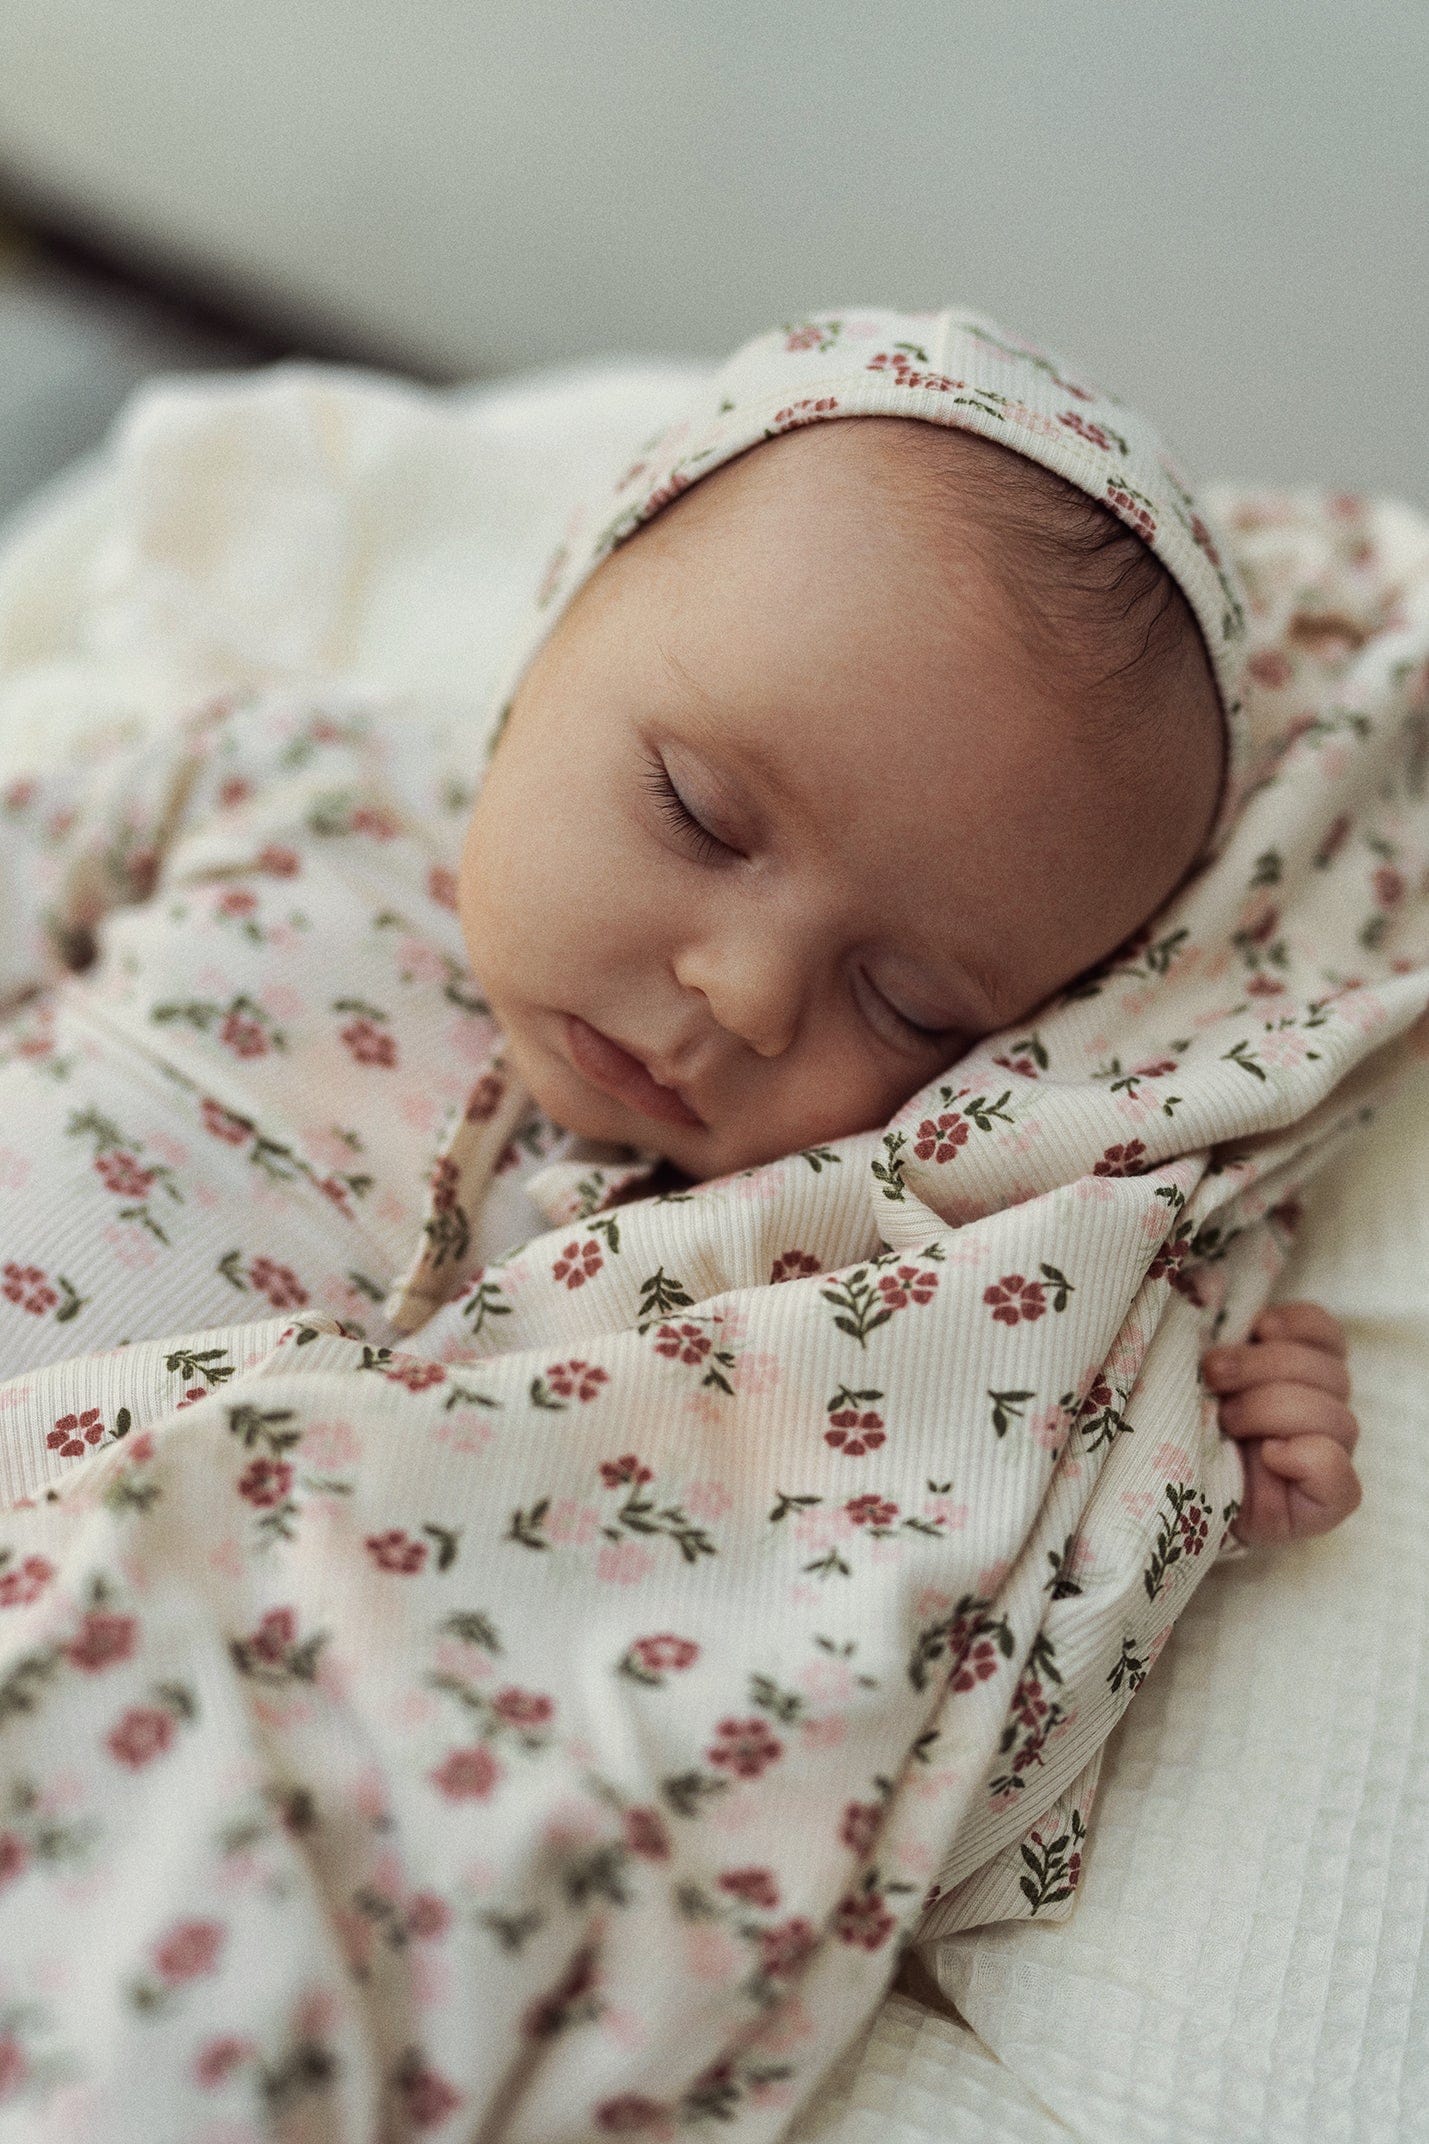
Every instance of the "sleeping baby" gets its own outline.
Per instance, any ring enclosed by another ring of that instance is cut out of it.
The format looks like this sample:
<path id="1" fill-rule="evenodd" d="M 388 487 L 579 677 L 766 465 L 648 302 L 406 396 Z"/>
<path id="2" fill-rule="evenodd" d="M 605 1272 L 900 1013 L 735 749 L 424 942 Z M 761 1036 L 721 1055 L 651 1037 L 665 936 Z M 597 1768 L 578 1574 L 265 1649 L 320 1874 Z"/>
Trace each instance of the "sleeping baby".
<path id="1" fill-rule="evenodd" d="M 634 1155 L 633 1193 L 705 1183 L 881 1126 L 984 1037 L 1007 1034 L 1011 1063 L 1039 1009 L 1135 942 L 1203 865 L 1229 781 L 1223 693 L 1184 592 L 1135 523 L 1026 454 L 976 431 L 889 414 L 836 423 L 815 406 L 694 481 L 688 473 L 614 541 L 519 675 L 476 791 L 448 779 L 412 710 L 321 685 L 217 698 L 158 744 L 108 742 L 83 765 L 13 785 L 2 801 L 8 894 L 0 956 L 0 1378 L 72 1355 L 304 1306 L 336 1315 L 355 1337 L 391 1344 L 398 1277 L 418 1263 L 449 1298 L 501 1244 L 543 1224 L 519 1199 L 523 1178 L 558 1154 Z M 1252 1543 L 1328 1531 L 1359 1503 L 1344 1335 L 1326 1310 L 1295 1302 L 1264 1312 L 1243 1343 L 1207 1353 L 1202 1373 L 1247 1464 L 1237 1534 Z M 479 1215 L 449 1156 L 455 1125 L 502 1127 Z"/>

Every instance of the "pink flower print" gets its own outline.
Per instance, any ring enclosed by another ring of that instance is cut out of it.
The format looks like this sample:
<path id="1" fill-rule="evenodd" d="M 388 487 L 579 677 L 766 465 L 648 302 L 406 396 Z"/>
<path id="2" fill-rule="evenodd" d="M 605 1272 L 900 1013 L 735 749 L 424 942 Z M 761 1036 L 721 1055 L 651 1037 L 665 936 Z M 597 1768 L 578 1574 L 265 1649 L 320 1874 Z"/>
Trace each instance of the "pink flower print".
<path id="1" fill-rule="evenodd" d="M 271 1508 L 281 1503 L 289 1495 L 294 1476 L 293 1466 L 287 1461 L 260 1455 L 251 1461 L 237 1482 L 238 1494 L 260 1508 Z"/>
<path id="2" fill-rule="evenodd" d="M 1252 975 L 1246 983 L 1245 987 L 1248 994 L 1266 996 L 1284 994 L 1287 986 L 1279 979 L 1266 971 L 1259 971 Z"/>
<path id="3" fill-rule="evenodd" d="M 584 1546 L 597 1536 L 599 1525 L 599 1512 L 568 1497 L 555 1500 L 550 1507 L 545 1524 L 546 1537 L 554 1544 Z"/>
<path id="4" fill-rule="evenodd" d="M 357 1064 L 391 1068 L 396 1066 L 398 1053 L 394 1038 L 368 1018 L 363 1017 L 355 1020 L 341 1030 L 340 1037 Z"/>
<path id="5" fill-rule="evenodd" d="M 602 1583 L 633 1584 L 641 1582 L 654 1567 L 653 1551 L 639 1543 L 623 1540 L 604 1544 L 596 1559 L 595 1575 Z"/>
<path id="6" fill-rule="evenodd" d="M 872 1493 L 865 1493 L 846 1502 L 844 1508 L 853 1525 L 880 1528 L 891 1526 L 898 1516 L 899 1507 L 896 1503 Z"/>
<path id="7" fill-rule="evenodd" d="M 455 914 L 458 904 L 458 888 L 456 872 L 445 866 L 431 866 L 427 878 L 427 893 L 433 902 Z"/>
<path id="8" fill-rule="evenodd" d="M 171 1987 L 214 1972 L 225 1941 L 225 1930 L 219 1923 L 209 1920 L 191 1920 L 177 1923 L 153 1945 L 152 1956 L 158 1976 Z"/>
<path id="9" fill-rule="evenodd" d="M 686 1512 L 692 1517 L 712 1521 L 720 1520 L 734 1507 L 733 1493 L 720 1480 L 695 1481 L 689 1485 L 684 1500 Z"/>
<path id="10" fill-rule="evenodd" d="M 217 801 L 222 809 L 232 808 L 246 801 L 251 796 L 251 784 L 246 778 L 236 775 L 227 777 L 220 783 L 217 794 Z"/>
<path id="11" fill-rule="evenodd" d="M 256 859 L 256 867 L 267 875 L 284 878 L 296 876 L 301 868 L 300 859 L 296 852 L 287 846 L 274 844 L 263 847 Z"/>
<path id="12" fill-rule="evenodd" d="M 955 1502 L 949 1494 L 934 1494 L 928 1498 L 923 1508 L 923 1514 L 927 1519 L 949 1531 L 960 1531 L 966 1524 L 970 1508 L 965 1504 Z"/>
<path id="13" fill-rule="evenodd" d="M 846 1805 L 839 1831 L 840 1841 L 861 1858 L 871 1849 L 883 1822 L 884 1810 L 882 1804 L 851 1801 Z"/>
<path id="14" fill-rule="evenodd" d="M 248 1015 L 232 1009 L 225 1016 L 219 1031 L 219 1040 L 237 1056 L 244 1059 L 260 1057 L 268 1053 L 270 1044 L 262 1026 Z"/>
<path id="15" fill-rule="evenodd" d="M 56 1574 L 56 1567 L 42 1556 L 32 1554 L 26 1556 L 18 1565 L 0 1570 L 0 1608 L 30 1605 Z"/>
<path id="16" fill-rule="evenodd" d="M 792 354 L 819 348 L 824 343 L 826 332 L 825 328 L 815 323 L 805 323 L 787 333 L 785 344 L 785 351 Z"/>
<path id="17" fill-rule="evenodd" d="M 971 1135 L 967 1119 L 955 1113 L 945 1111 L 935 1119 L 925 1118 L 918 1124 L 913 1150 L 918 1158 L 941 1164 L 951 1160 Z"/>
<path id="18" fill-rule="evenodd" d="M 876 1892 L 870 1891 L 859 1894 L 850 1894 L 842 1900 L 835 1914 L 834 1927 L 839 1939 L 845 1943 L 862 1947 L 870 1951 L 879 1949 L 894 1931 L 895 1919 Z"/>
<path id="19" fill-rule="evenodd" d="M 427 1544 L 397 1527 L 366 1537 L 364 1544 L 379 1569 L 402 1575 L 414 1575 L 422 1570 L 428 1554 Z"/>
<path id="20" fill-rule="evenodd" d="M 801 1971 L 817 1947 L 817 1936 L 811 1923 L 802 1917 L 796 1917 L 763 1933 L 760 1940 L 760 1961 L 763 1974 L 772 1979 L 791 1979 Z"/>
<path id="21" fill-rule="evenodd" d="M 604 1261 L 599 1245 L 593 1238 L 583 1245 L 574 1240 L 567 1245 L 552 1268 L 552 1279 L 563 1282 L 573 1290 L 595 1276 L 602 1268 Z"/>
<path id="22" fill-rule="evenodd" d="M 8 1261 L 0 1270 L 0 1294 L 30 1314 L 43 1316 L 59 1303 L 59 1293 L 52 1287 L 44 1270 L 34 1266 L 22 1266 Z"/>
<path id="23" fill-rule="evenodd" d="M 359 806 L 353 811 L 350 822 L 350 830 L 355 833 L 363 833 L 382 841 L 393 839 L 399 830 L 398 822 L 392 814 L 372 806 Z"/>
<path id="24" fill-rule="evenodd" d="M 1034 1444 L 1054 1454 L 1060 1453 L 1071 1425 L 1067 1412 L 1060 1404 L 1054 1402 L 1031 1418 L 1028 1423 L 1028 1432 Z"/>
<path id="25" fill-rule="evenodd" d="M 875 1409 L 846 1404 L 830 1415 L 830 1426 L 825 1432 L 825 1442 L 850 1457 L 859 1457 L 880 1447 L 887 1439 L 883 1418 Z"/>
<path id="26" fill-rule="evenodd" d="M 276 1310 L 304 1306 L 309 1300 L 307 1292 L 289 1268 L 266 1256 L 260 1256 L 251 1261 L 248 1270 L 249 1281 L 256 1290 L 266 1296 Z"/>
<path id="27" fill-rule="evenodd" d="M 512 1686 L 499 1692 L 492 1700 L 493 1711 L 506 1724 L 517 1727 L 536 1727 L 546 1724 L 552 1717 L 555 1709 L 553 1700 L 547 1695 Z"/>
<path id="28" fill-rule="evenodd" d="M 136 1157 L 122 1150 L 113 1150 L 95 1156 L 93 1166 L 109 1190 L 119 1196 L 140 1199 L 146 1198 L 156 1179 L 155 1172 L 141 1166 Z"/>
<path id="29" fill-rule="evenodd" d="M 974 1687 L 976 1683 L 987 1679 L 997 1672 L 999 1658 L 995 1642 L 989 1637 L 982 1637 L 974 1642 L 950 1679 L 953 1691 L 965 1691 Z"/>
<path id="30" fill-rule="evenodd" d="M 1292 681 L 1295 669 L 1284 651 L 1276 646 L 1257 650 L 1248 656 L 1246 663 L 1247 673 L 1256 683 L 1269 690 L 1281 690 Z"/>
<path id="31" fill-rule="evenodd" d="M 29 2063 L 21 2044 L 12 2032 L 0 2031 L 0 2100 L 4 2100 L 19 2090 L 29 2075 Z"/>
<path id="32" fill-rule="evenodd" d="M 414 1394 L 445 1382 L 447 1373 L 441 1364 L 414 1357 L 404 1356 L 394 1359 L 393 1365 L 382 1372 L 388 1381 L 397 1382 Z"/>
<path id="33" fill-rule="evenodd" d="M 614 1488 L 628 1483 L 638 1485 L 653 1479 L 653 1471 L 631 1452 L 614 1461 L 601 1462 L 599 1470 L 601 1479 L 605 1488 Z"/>
<path id="34" fill-rule="evenodd" d="M 176 1732 L 174 1717 L 170 1711 L 156 1707 L 136 1706 L 128 1709 L 105 1739 L 106 1745 L 116 1759 L 134 1770 L 141 1769 L 170 1747 Z"/>
<path id="35" fill-rule="evenodd" d="M 88 1409 L 78 1415 L 71 1413 L 57 1419 L 54 1427 L 46 1436 L 47 1447 L 63 1457 L 79 1457 L 103 1439 L 104 1426 L 98 1409 Z"/>
<path id="36" fill-rule="evenodd" d="M 604 2134 L 653 2134 L 663 2141 L 674 2133 L 668 2109 L 659 2102 L 638 2094 L 621 2094 L 600 2103 L 595 2111 L 596 2126 Z"/>
<path id="37" fill-rule="evenodd" d="M 821 1271 L 820 1261 L 811 1254 L 799 1249 L 789 1249 L 779 1255 L 774 1262 L 769 1275 L 771 1284 L 816 1274 Z"/>
<path id="38" fill-rule="evenodd" d="M 258 906 L 257 896 L 249 888 L 226 888 L 220 895 L 216 903 L 217 914 L 232 917 L 245 917 L 251 915 Z"/>
<path id="39" fill-rule="evenodd" d="M 659 1812 L 652 1808 L 641 1806 L 626 1810 L 623 1825 L 624 1839 L 628 1850 L 641 1858 L 652 1860 L 664 1860 L 669 1858 L 671 1849 L 668 1831 Z"/>
<path id="40" fill-rule="evenodd" d="M 609 1381 L 609 1372 L 600 1366 L 590 1364 L 579 1357 L 553 1365 L 545 1373 L 547 1382 L 554 1395 L 564 1398 L 574 1398 L 581 1402 L 588 1402 L 597 1396 L 601 1386 Z"/>
<path id="41" fill-rule="evenodd" d="M 784 1747 L 762 1718 L 741 1719 L 727 1718 L 717 1723 L 715 1740 L 706 1753 L 709 1762 L 728 1770 L 742 1778 L 756 1778 L 781 1757 Z"/>
<path id="42" fill-rule="evenodd" d="M 1147 1157 L 1147 1151 L 1143 1140 L 1133 1139 L 1125 1143 L 1109 1146 L 1095 1166 L 1093 1173 L 1098 1176 L 1125 1177 L 1147 1173 L 1154 1165 Z"/>
<path id="43" fill-rule="evenodd" d="M 409 1936 L 424 1941 L 436 1939 L 446 1932 L 451 1923 L 451 1910 L 443 1899 L 434 1892 L 424 1891 L 414 1894 L 407 1908 L 406 1925 Z"/>
<path id="44" fill-rule="evenodd" d="M 937 1288 L 939 1276 L 934 1271 L 922 1269 L 910 1264 L 901 1264 L 894 1273 L 881 1274 L 875 1286 L 888 1309 L 896 1311 L 908 1306 L 909 1302 L 921 1305 L 930 1301 Z"/>
<path id="45" fill-rule="evenodd" d="M 1192 1456 L 1185 1446 L 1166 1440 L 1159 1445 L 1152 1456 L 1151 1465 L 1160 1474 L 1164 1474 L 1167 1479 L 1183 1483 L 1189 1481 L 1192 1473 Z"/>
<path id="46" fill-rule="evenodd" d="M 245 1144 L 254 1129 L 250 1123 L 226 1109 L 210 1098 L 202 1100 L 201 1111 L 204 1128 L 213 1136 L 228 1144 L 235 1146 Z"/>
<path id="47" fill-rule="evenodd" d="M 1403 874 L 1397 869 L 1388 865 L 1382 865 L 1373 872 L 1373 883 L 1375 898 L 1380 907 L 1387 910 L 1397 905 L 1403 898 L 1406 886 Z"/>
<path id="48" fill-rule="evenodd" d="M 711 1351 L 714 1342 L 699 1326 L 685 1320 L 677 1328 L 665 1323 L 659 1327 L 654 1343 L 655 1351 L 665 1357 L 693 1365 L 699 1364 Z"/>
<path id="49" fill-rule="evenodd" d="M 631 1656 L 648 1672 L 656 1674 L 686 1670 L 699 1658 L 700 1648 L 696 1642 L 676 1635 L 662 1633 L 636 1639 L 629 1649 Z"/>
<path id="50" fill-rule="evenodd" d="M 269 1665 L 280 1665 L 297 1638 L 297 1613 L 290 1607 L 284 1606 L 267 1611 L 246 1641 L 248 1651 L 258 1660 Z"/>
<path id="51" fill-rule="evenodd" d="M 477 1080 L 468 1099 L 465 1112 L 465 1122 L 485 1122 L 494 1114 L 506 1091 L 507 1081 L 500 1073 L 488 1071 Z"/>
<path id="52" fill-rule="evenodd" d="M 134 1617 L 101 1610 L 92 1610 L 86 1614 L 75 1635 L 63 1648 L 65 1656 L 74 1667 L 94 1674 L 128 1659 L 133 1654 L 138 1625 Z"/>
<path id="53" fill-rule="evenodd" d="M 1306 1035 L 1296 1030 L 1284 1030 L 1268 1032 L 1259 1040 L 1258 1051 L 1264 1063 L 1282 1069 L 1294 1069 L 1305 1063 L 1310 1055 L 1310 1042 Z"/>
<path id="54" fill-rule="evenodd" d="M 0 1890 L 17 1879 L 28 1863 L 29 1853 L 24 1841 L 16 1832 L 0 1832 Z"/>
<path id="55" fill-rule="evenodd" d="M 777 432 L 787 430 L 835 412 L 839 406 L 836 397 L 809 398 L 805 397 L 776 412 L 772 429 Z"/>
<path id="56" fill-rule="evenodd" d="M 1033 1322 L 1044 1314 L 1046 1308 L 1045 1291 L 1041 1282 L 1028 1280 L 1019 1273 L 1007 1274 L 985 1290 L 983 1300 L 991 1307 L 994 1320 L 1012 1326 L 1022 1321 Z"/>
<path id="57" fill-rule="evenodd" d="M 207 2042 L 194 2060 L 194 2080 L 202 2089 L 214 2089 L 221 2085 L 235 2069 L 255 2055 L 257 2050 L 253 2042 L 232 2034 L 225 2034 Z"/>
<path id="58" fill-rule="evenodd" d="M 475 1744 L 451 1752 L 428 1776 L 441 1793 L 451 1801 L 483 1800 L 489 1797 L 502 1775 L 502 1768 L 484 1744 Z"/>

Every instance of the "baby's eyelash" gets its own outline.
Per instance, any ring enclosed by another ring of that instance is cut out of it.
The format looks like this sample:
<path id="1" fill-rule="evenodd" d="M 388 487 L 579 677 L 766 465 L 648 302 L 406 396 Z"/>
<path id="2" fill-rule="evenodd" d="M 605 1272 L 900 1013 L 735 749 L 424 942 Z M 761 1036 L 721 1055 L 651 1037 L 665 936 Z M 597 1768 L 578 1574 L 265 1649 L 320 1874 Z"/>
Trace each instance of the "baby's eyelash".
<path id="1" fill-rule="evenodd" d="M 662 760 L 655 756 L 648 756 L 642 782 L 655 797 L 660 809 L 686 840 L 694 846 L 703 860 L 712 861 L 719 857 L 737 853 L 713 835 L 690 813 L 672 783 Z"/>

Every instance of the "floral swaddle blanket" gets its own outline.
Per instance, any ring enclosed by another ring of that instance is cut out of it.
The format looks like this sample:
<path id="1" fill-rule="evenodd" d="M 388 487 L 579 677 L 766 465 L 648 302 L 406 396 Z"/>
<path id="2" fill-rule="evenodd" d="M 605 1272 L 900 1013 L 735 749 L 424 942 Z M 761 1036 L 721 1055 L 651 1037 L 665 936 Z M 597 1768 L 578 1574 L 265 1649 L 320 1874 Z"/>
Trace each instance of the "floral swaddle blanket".
<path id="1" fill-rule="evenodd" d="M 1420 1045 L 1429 990 L 1429 573 L 1394 570 L 1384 511 L 1352 500 L 1225 494 L 1200 594 L 1238 621 L 1217 668 L 1238 677 L 1235 773 L 1212 859 L 1137 938 L 1020 1032 L 987 1038 L 881 1128 L 681 1193 L 639 1197 L 639 1171 L 559 1164 L 546 1190 L 559 1224 L 478 1271 L 390 1349 L 347 1338 L 332 1319 L 278 1318 L 75 1358 L 0 1388 L 0 1435 L 33 1448 L 36 1491 L 0 1519 L 0 2120 L 84 2138 L 673 2136 L 715 2117 L 748 2139 L 776 2137 L 878 2000 L 906 1934 L 1071 1910 L 1104 1742 L 1228 1533 L 1241 1473 L 1196 1370 L 1210 1337 L 1238 1338 L 1271 1289 L 1304 1181 Z M 461 1184 L 480 1184 L 516 1098 L 465 1128 Z M 823 393 L 828 322 L 791 329 L 784 349 Z M 118 1440 L 78 1462 L 58 1456 L 52 1431 L 94 1417 Z M 1125 417 L 1079 389 L 1068 410 L 1104 434 Z M 645 505 L 671 480 L 657 453 Z M 1071 392 L 1051 366 L 1044 409 Z"/>

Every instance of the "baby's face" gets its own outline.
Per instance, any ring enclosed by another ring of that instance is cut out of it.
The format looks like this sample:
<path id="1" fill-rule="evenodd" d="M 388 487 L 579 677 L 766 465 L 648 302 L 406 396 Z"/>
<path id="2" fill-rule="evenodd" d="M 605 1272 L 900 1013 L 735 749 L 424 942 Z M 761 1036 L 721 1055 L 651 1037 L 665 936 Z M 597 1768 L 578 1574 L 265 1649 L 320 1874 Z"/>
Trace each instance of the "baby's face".
<path id="1" fill-rule="evenodd" d="M 551 1118 L 585 1136 L 659 1152 L 697 1182 L 881 1124 L 982 1035 L 1017 1022 L 1115 947 L 1164 902 L 1200 849 L 1214 808 L 1220 765 L 1219 717 L 1176 713 L 1144 779 L 1109 793 L 1059 715 L 1058 683 L 1026 655 L 1013 615 L 973 543 L 931 542 L 881 477 L 888 419 L 819 423 L 765 444 L 703 480 L 596 569 L 524 677 L 482 784 L 462 857 L 459 909 L 474 973 L 507 1037 L 512 1063 Z M 670 1122 L 638 1085 L 622 1089 L 590 1028 L 611 1039 L 684 1097 L 686 1119 Z"/>

